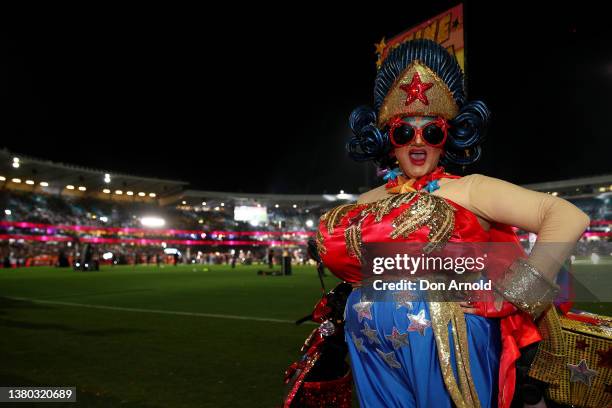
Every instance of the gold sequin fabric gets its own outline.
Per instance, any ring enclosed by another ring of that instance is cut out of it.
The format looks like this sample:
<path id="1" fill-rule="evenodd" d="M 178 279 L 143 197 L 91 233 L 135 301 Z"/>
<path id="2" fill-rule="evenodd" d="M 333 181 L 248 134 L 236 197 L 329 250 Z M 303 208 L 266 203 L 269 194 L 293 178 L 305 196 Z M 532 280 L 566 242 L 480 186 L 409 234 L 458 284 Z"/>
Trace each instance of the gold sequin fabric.
<path id="1" fill-rule="evenodd" d="M 560 404 L 589 408 L 612 407 L 612 394 L 609 389 L 612 382 L 612 369 L 603 357 L 606 353 L 612 353 L 612 323 L 609 317 L 592 315 L 600 324 L 592 324 L 571 319 L 564 316 L 559 316 L 554 308 L 550 308 L 538 321 L 538 328 L 543 338 L 538 347 L 538 351 L 529 371 L 529 376 L 549 384 L 547 391 L 548 398 Z M 578 365 L 583 359 L 588 369 L 596 371 L 590 385 L 580 381 L 572 381 L 571 371 L 568 365 Z"/>
<path id="2" fill-rule="evenodd" d="M 394 239 L 407 239 L 410 234 L 425 226 L 429 228 L 428 241 L 423 250 L 427 253 L 443 247 L 451 237 L 455 222 L 455 208 L 447 202 L 444 198 L 423 192 L 410 192 L 394 195 L 371 203 L 358 205 L 352 204 L 337 207 L 324 214 L 321 218 L 321 222 L 328 233 L 332 234 L 343 218 L 353 210 L 360 208 L 362 210 L 350 218 L 344 231 L 344 235 L 347 254 L 360 260 L 362 255 L 362 228 L 364 221 L 370 217 L 374 223 L 379 223 L 395 209 L 405 206 L 406 208 L 391 221 L 392 229 L 389 238 Z M 324 236 L 319 232 L 317 236 L 317 245 L 321 253 L 325 253 Z"/>
<path id="3" fill-rule="evenodd" d="M 438 116 L 448 119 L 452 119 L 458 114 L 459 110 L 450 90 L 446 84 L 428 67 L 420 61 L 415 60 L 406 68 L 398 78 L 385 98 L 379 112 L 378 126 L 382 127 L 392 118 L 398 116 Z M 423 83 L 431 83 L 434 85 L 425 92 L 428 101 L 428 105 L 418 100 L 406 105 L 407 94 L 399 87 L 410 83 L 415 73 L 418 73 Z"/>
<path id="4" fill-rule="evenodd" d="M 433 333 L 435 338 L 442 375 L 446 387 L 455 405 L 459 408 L 479 408 L 480 404 L 471 373 L 468 347 L 467 330 L 464 313 L 457 302 L 428 302 Z M 451 348 L 448 330 L 450 325 L 453 341 L 457 372 L 459 380 L 455 377 L 451 363 Z"/>

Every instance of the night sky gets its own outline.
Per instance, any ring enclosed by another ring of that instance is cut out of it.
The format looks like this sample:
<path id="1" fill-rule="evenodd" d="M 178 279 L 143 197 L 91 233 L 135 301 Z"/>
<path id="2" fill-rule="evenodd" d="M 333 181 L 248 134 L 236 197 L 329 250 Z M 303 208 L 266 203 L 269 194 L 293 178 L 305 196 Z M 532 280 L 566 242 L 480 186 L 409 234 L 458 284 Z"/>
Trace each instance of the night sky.
<path id="1" fill-rule="evenodd" d="M 285 8 L 243 7 L 229 4 L 225 10 L 154 9 L 60 10 L 29 17 L 2 30 L 0 64 L 2 105 L 0 146 L 24 155 L 130 174 L 184 180 L 201 189 L 268 193 L 334 193 L 342 189 L 353 193 L 366 184 L 369 165 L 356 163 L 347 158 L 343 147 L 350 134 L 346 121 L 353 107 L 371 103 L 375 66 L 374 43 L 394 35 L 458 3 L 454 2 L 408 2 L 384 6 L 378 1 L 361 10 L 355 1 L 343 11 L 306 3 Z M 467 170 L 522 183 L 547 181 L 612 172 L 612 31 L 605 12 L 582 2 L 580 11 L 555 1 L 553 11 L 531 9 L 533 2 L 471 2 L 466 3 L 466 50 L 469 99 L 484 99 L 494 114 L 481 162 Z"/>

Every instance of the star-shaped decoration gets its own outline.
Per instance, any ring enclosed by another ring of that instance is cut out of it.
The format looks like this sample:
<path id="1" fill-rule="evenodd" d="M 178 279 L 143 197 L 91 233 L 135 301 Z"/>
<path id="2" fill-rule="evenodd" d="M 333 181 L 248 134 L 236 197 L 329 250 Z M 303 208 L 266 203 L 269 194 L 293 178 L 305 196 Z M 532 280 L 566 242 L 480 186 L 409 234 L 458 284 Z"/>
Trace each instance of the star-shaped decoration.
<path id="1" fill-rule="evenodd" d="M 364 322 L 365 328 L 359 331 L 365 336 L 366 336 L 370 344 L 376 343 L 377 344 L 381 344 L 380 340 L 378 338 L 377 334 L 377 330 L 371 329 L 367 323 L 368 322 Z"/>
<path id="2" fill-rule="evenodd" d="M 421 309 L 418 314 L 409 314 L 407 315 L 410 322 L 409 326 L 407 329 L 408 331 L 419 332 L 424 337 L 426 328 L 431 327 L 431 322 L 425 318 L 425 309 Z"/>
<path id="3" fill-rule="evenodd" d="M 598 372 L 589 368 L 585 359 L 582 359 L 579 364 L 575 365 L 571 364 L 567 364 L 567 368 L 570 370 L 571 374 L 570 382 L 581 382 L 591 387 L 592 378 L 596 376 Z"/>
<path id="4" fill-rule="evenodd" d="M 376 52 L 377 53 L 375 54 L 382 55 L 386 47 L 386 44 L 384 36 L 380 42 L 375 44 Z"/>
<path id="5" fill-rule="evenodd" d="M 405 84 L 398 87 L 402 90 L 406 92 L 407 96 L 405 103 L 406 107 L 417 100 L 421 101 L 425 105 L 430 104 L 424 92 L 433 87 L 433 83 L 424 83 L 421 81 L 419 73 L 415 72 L 412 79 L 410 84 Z"/>
<path id="6" fill-rule="evenodd" d="M 395 368 L 401 368 L 400 364 L 397 360 L 395 356 L 394 352 L 385 353 L 381 350 L 379 349 L 375 349 L 378 354 L 390 367 Z"/>
<path id="7" fill-rule="evenodd" d="M 361 301 L 353 305 L 353 309 L 357 312 L 358 316 L 358 320 L 360 324 L 364 318 L 366 318 L 372 320 L 371 310 L 370 310 L 373 302 L 367 301 Z"/>
<path id="8" fill-rule="evenodd" d="M 394 349 L 399 349 L 400 347 L 408 345 L 408 333 L 404 333 L 402 334 L 398 331 L 396 327 L 393 327 L 391 335 L 387 335 L 385 336 L 392 344 Z"/>
<path id="9" fill-rule="evenodd" d="M 578 350 L 586 350 L 586 348 L 590 347 L 590 345 L 586 343 L 586 341 L 582 339 L 578 339 L 575 343 L 575 348 Z"/>
<path id="10" fill-rule="evenodd" d="M 412 296 L 408 293 L 404 292 L 397 292 L 393 294 L 394 300 L 396 303 L 396 308 L 398 309 L 402 307 L 406 307 L 409 311 L 413 310 Z"/>
<path id="11" fill-rule="evenodd" d="M 356 349 L 360 352 L 366 353 L 367 352 L 363 344 L 363 338 L 359 337 L 358 337 L 353 333 L 351 333 L 352 338 L 353 342 L 355 345 Z"/>
<path id="12" fill-rule="evenodd" d="M 601 350 L 597 351 L 598 356 L 599 354 L 600 360 L 598 364 L 600 367 L 604 367 L 611 368 L 612 370 L 612 347 L 611 347 L 606 350 L 607 351 Z"/>

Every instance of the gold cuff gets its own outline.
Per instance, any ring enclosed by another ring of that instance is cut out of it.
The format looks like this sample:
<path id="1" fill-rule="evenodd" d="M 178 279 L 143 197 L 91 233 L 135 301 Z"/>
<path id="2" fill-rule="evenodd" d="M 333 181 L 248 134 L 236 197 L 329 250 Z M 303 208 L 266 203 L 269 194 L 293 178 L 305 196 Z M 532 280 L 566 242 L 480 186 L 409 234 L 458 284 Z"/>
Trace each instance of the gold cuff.
<path id="1" fill-rule="evenodd" d="M 511 303 L 521 310 L 528 313 L 535 319 L 548 308 L 556 297 L 559 291 L 559 286 L 545 278 L 534 266 L 528 263 L 525 259 L 519 258 L 513 262 L 499 282 L 494 283 L 495 289 L 498 293 Z"/>

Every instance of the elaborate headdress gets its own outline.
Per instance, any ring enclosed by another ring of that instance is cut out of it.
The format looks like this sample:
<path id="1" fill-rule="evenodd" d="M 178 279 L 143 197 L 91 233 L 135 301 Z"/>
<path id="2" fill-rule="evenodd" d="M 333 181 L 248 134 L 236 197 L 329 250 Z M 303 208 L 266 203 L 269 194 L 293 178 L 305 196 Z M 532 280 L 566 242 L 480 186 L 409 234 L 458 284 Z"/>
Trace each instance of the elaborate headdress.
<path id="1" fill-rule="evenodd" d="M 476 101 L 466 103 L 463 73 L 455 58 L 435 41 L 420 39 L 408 41 L 393 49 L 382 63 L 376 77 L 374 89 L 374 109 L 362 106 L 355 109 L 350 116 L 350 126 L 354 135 L 347 145 L 347 150 L 352 158 L 359 161 L 373 160 L 382 167 L 387 168 L 393 165 L 390 155 L 392 148 L 386 127 L 389 120 L 398 116 L 439 116 L 448 120 L 451 125 L 442 160 L 447 163 L 465 165 L 475 162 L 480 156 L 480 145 L 489 116 L 489 112 L 484 102 Z"/>

